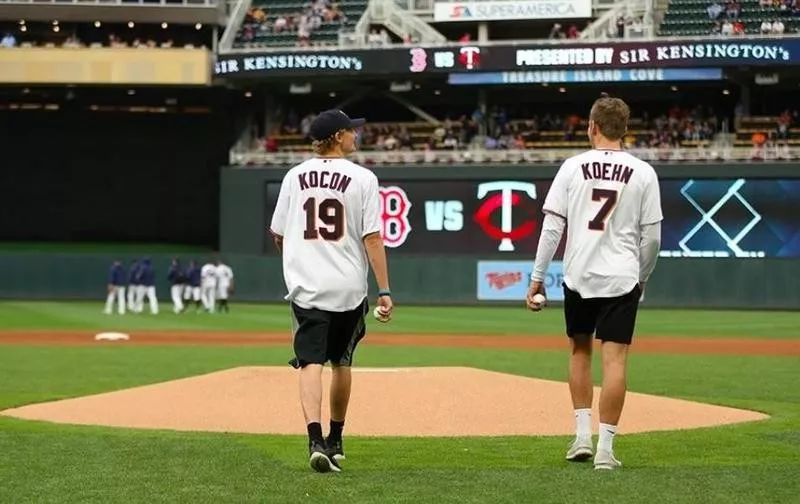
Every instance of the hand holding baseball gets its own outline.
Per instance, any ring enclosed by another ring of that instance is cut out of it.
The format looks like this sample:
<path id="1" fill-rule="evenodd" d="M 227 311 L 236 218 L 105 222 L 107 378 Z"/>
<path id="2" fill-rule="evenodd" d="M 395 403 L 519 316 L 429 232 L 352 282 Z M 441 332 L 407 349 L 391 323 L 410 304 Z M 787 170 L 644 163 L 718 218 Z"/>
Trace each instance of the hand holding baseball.
<path id="1" fill-rule="evenodd" d="M 378 298 L 377 305 L 373 311 L 373 317 L 380 322 L 385 323 L 391 320 L 393 307 L 393 303 L 390 296 L 382 296 Z"/>
<path id="2" fill-rule="evenodd" d="M 529 310 L 539 312 L 546 304 L 546 298 L 544 286 L 541 281 L 533 281 L 526 297 L 526 304 Z"/>

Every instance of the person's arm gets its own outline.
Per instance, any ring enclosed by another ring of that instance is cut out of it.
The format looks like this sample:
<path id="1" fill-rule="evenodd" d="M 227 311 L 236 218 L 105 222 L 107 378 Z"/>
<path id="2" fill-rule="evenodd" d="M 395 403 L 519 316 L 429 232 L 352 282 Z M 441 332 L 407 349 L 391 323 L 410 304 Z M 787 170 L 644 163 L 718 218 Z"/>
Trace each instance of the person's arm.
<path id="1" fill-rule="evenodd" d="M 562 165 L 552 183 L 543 205 L 544 218 L 540 237 L 534 262 L 534 271 L 531 276 L 531 283 L 526 301 L 528 308 L 534 311 L 539 311 L 541 306 L 533 302 L 533 297 L 538 294 L 546 295 L 543 282 L 552 259 L 561 240 L 568 216 L 568 190 L 570 179 L 570 171 L 566 163 Z"/>
<path id="2" fill-rule="evenodd" d="M 380 198 L 377 177 L 371 177 L 363 194 L 362 207 L 363 220 L 362 225 L 363 241 L 368 258 L 379 289 L 380 293 L 389 293 L 390 289 L 386 254 L 384 244 L 380 232 L 382 223 L 380 213 Z"/>
<path id="3" fill-rule="evenodd" d="M 653 172 L 653 178 L 645 187 L 643 194 L 640 212 L 640 240 L 639 249 L 640 271 L 640 288 L 644 291 L 647 282 L 655 267 L 660 249 L 661 237 L 661 223 L 663 216 L 660 199 L 660 187 L 657 175 Z"/>
<path id="4" fill-rule="evenodd" d="M 273 214 L 269 230 L 278 251 L 282 254 L 283 246 L 283 239 L 289 207 L 289 186 L 291 183 L 287 173 L 282 182 L 277 202 Z"/>
<path id="5" fill-rule="evenodd" d="M 535 259 L 534 270 L 531 279 L 535 282 L 543 283 L 549 266 L 561 240 L 566 224 L 566 220 L 558 214 L 547 213 L 544 218 L 543 225 L 537 248 Z"/>

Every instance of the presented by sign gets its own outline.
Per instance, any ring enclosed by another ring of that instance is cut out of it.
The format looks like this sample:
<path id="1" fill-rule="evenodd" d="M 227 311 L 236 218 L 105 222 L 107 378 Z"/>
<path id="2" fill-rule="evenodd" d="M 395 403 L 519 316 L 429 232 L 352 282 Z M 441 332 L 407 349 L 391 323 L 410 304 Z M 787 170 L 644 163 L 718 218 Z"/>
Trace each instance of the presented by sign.
<path id="1" fill-rule="evenodd" d="M 592 0 L 520 0 L 516 1 L 500 0 L 472 2 L 435 2 L 434 7 L 434 22 L 467 22 L 525 20 L 540 20 L 578 18 L 590 18 L 592 14 Z"/>

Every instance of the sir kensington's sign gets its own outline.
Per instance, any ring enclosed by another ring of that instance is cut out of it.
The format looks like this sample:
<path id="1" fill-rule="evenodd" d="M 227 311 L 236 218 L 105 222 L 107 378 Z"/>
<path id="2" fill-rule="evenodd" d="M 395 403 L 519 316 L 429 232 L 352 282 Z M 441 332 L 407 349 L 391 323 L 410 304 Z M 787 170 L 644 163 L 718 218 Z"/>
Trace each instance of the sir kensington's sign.
<path id="1" fill-rule="evenodd" d="M 446 73 L 507 72 L 546 69 L 589 69 L 731 67 L 800 66 L 800 38 L 788 36 L 783 38 L 711 39 L 683 39 L 679 41 L 652 41 L 589 44 L 573 43 L 554 44 L 549 42 L 493 45 L 459 44 L 435 47 L 421 46 L 391 46 L 387 48 L 363 49 L 316 48 L 287 51 L 241 52 L 235 51 L 219 55 L 215 65 L 215 75 L 230 77 L 275 77 L 361 75 L 397 75 L 425 73 Z"/>

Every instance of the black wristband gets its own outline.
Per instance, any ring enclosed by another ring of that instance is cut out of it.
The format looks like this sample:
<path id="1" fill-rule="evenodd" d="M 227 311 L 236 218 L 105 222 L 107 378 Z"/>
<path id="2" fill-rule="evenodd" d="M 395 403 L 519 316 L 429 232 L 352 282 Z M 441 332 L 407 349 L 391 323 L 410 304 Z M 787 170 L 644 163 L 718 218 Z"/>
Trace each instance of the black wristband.
<path id="1" fill-rule="evenodd" d="M 391 291 L 387 290 L 380 290 L 378 294 L 379 299 L 381 297 L 387 296 L 391 297 Z"/>

